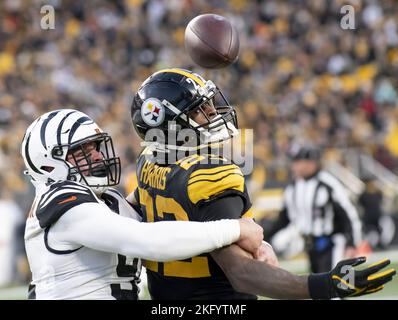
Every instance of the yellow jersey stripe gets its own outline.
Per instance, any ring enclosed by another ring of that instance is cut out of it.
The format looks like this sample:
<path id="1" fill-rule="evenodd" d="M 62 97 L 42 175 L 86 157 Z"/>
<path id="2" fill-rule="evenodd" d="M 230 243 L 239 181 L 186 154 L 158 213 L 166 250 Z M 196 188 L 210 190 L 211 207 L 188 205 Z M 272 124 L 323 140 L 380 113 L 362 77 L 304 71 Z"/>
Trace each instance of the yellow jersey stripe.
<path id="1" fill-rule="evenodd" d="M 156 74 L 160 73 L 164 73 L 168 72 L 180 74 L 192 79 L 193 80 L 202 87 L 205 87 L 205 83 L 198 77 L 195 75 L 180 69 L 174 68 L 176 69 L 170 68 L 172 69 L 164 69 L 157 72 L 156 73 Z"/>
<path id="2" fill-rule="evenodd" d="M 195 171 L 191 174 L 190 179 L 199 175 L 206 174 L 206 175 L 213 174 L 226 170 L 233 169 L 231 168 L 235 168 L 239 169 L 239 167 L 233 164 L 230 165 L 220 166 L 219 166 L 215 168 L 207 169 L 200 169 Z"/>
<path id="3" fill-rule="evenodd" d="M 245 212 L 242 216 L 242 218 L 254 218 L 254 212 L 252 208 L 251 208 Z"/>
<path id="4" fill-rule="evenodd" d="M 191 185 L 199 183 L 212 184 L 219 184 L 220 182 L 221 181 L 229 176 L 234 175 L 240 176 L 243 177 L 241 174 L 232 172 L 233 173 L 226 173 L 222 175 L 221 175 L 213 180 L 212 178 L 202 178 L 188 184 L 188 187 L 193 186 Z"/>
<path id="5" fill-rule="evenodd" d="M 204 174 L 198 175 L 194 177 L 189 179 L 188 184 L 189 185 L 198 181 L 204 180 L 207 181 L 215 181 L 219 179 L 221 179 L 227 175 L 232 174 L 237 174 L 243 176 L 240 169 L 230 168 L 232 169 L 225 170 L 219 173 L 215 174 Z"/>
<path id="6" fill-rule="evenodd" d="M 158 263 L 154 261 L 147 260 L 143 260 L 143 264 L 145 267 L 146 268 L 154 272 L 158 272 Z"/>
<path id="7" fill-rule="evenodd" d="M 187 190 L 190 201 L 195 204 L 201 200 L 206 200 L 213 196 L 218 194 L 223 191 L 233 189 L 242 192 L 244 191 L 244 180 L 243 176 L 236 174 L 229 174 L 224 177 L 216 181 L 211 181 L 211 182 L 204 180 L 197 181 L 188 186 Z"/>
<path id="8" fill-rule="evenodd" d="M 178 273 L 178 277 L 185 278 L 202 278 L 211 276 L 208 264 L 208 257 L 202 257 L 198 256 L 196 257 L 192 257 L 190 262 L 183 261 L 179 261 L 165 262 L 163 268 L 164 276 L 174 276 Z"/>

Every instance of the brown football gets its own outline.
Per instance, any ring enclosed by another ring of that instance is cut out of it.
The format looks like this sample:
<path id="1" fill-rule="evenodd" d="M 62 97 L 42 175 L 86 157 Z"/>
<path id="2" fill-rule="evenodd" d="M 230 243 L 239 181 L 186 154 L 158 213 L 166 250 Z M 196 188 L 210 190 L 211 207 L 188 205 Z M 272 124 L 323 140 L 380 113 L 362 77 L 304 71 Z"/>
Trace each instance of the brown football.
<path id="1" fill-rule="evenodd" d="M 185 47 L 192 60 L 197 64 L 205 68 L 222 68 L 227 66 L 237 60 L 239 52 L 239 37 L 236 29 L 225 17 L 214 14 L 203 14 L 192 19 L 188 24 L 185 31 Z"/>

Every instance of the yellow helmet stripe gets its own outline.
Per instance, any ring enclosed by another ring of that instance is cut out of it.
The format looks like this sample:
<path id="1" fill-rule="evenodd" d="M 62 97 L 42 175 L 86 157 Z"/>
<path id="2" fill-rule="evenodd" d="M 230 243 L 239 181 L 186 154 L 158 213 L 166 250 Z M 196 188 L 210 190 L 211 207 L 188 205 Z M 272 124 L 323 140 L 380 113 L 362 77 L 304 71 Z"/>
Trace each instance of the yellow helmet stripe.
<path id="1" fill-rule="evenodd" d="M 157 72 L 155 74 L 168 72 L 180 74 L 192 79 L 193 80 L 202 87 L 205 87 L 205 84 L 200 78 L 193 74 L 183 70 L 175 68 L 170 68 L 172 69 L 164 69 Z"/>

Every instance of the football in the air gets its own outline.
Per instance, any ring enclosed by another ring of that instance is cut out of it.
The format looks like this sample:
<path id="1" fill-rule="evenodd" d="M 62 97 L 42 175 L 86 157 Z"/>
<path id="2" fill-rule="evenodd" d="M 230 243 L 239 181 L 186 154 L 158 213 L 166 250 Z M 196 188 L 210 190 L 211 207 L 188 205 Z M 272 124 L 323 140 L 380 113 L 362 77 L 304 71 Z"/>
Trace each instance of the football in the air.
<path id="1" fill-rule="evenodd" d="M 188 24 L 185 31 L 185 47 L 187 52 L 195 63 L 203 67 L 212 69 L 225 67 L 237 60 L 239 52 L 239 37 L 236 29 L 229 20 L 222 16 L 214 14 L 203 14 L 192 19 Z"/>

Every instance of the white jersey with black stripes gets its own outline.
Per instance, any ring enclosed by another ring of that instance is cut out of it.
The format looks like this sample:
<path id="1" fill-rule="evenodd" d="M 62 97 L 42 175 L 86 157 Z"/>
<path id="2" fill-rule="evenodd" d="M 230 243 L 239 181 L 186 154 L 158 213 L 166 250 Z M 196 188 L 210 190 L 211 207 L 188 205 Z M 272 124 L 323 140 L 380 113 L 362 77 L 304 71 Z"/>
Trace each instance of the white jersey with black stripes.
<path id="1" fill-rule="evenodd" d="M 80 243 L 74 243 L 72 230 L 64 230 L 73 227 L 73 223 L 67 223 L 61 217 L 68 211 L 66 218 L 73 209 L 76 223 L 79 223 L 78 214 L 86 215 L 85 210 L 95 212 L 102 211 L 110 213 L 110 208 L 85 186 L 71 182 L 64 182 L 53 188 L 48 188 L 38 193 L 27 221 L 25 233 L 25 243 L 28 259 L 32 274 L 32 281 L 29 291 L 29 299 L 138 299 L 138 284 L 141 265 L 140 259 L 104 251 L 95 250 Z M 117 191 L 109 189 L 104 194 L 113 213 L 117 213 L 124 217 L 132 218 L 136 220 L 140 219 L 138 215 Z M 86 230 L 87 236 L 90 237 L 90 230 Z M 82 224 L 86 225 L 84 217 L 82 217 Z M 96 228 L 94 222 L 91 227 Z M 65 233 L 70 233 L 69 237 Z M 112 238 L 107 240 L 112 242 Z"/>
<path id="2" fill-rule="evenodd" d="M 37 194 L 26 224 L 25 237 L 25 245 L 32 276 L 32 282 L 30 288 L 30 298 L 43 299 L 137 299 L 138 292 L 136 283 L 139 277 L 140 261 L 132 257 L 161 261 L 181 260 L 228 245 L 238 240 L 240 233 L 239 222 L 235 220 L 225 220 L 202 223 L 181 221 L 155 223 L 141 223 L 139 215 L 115 189 L 109 189 L 99 197 L 94 194 L 91 189 L 81 184 L 69 181 L 59 181 L 47 187 L 37 188 Z"/>

